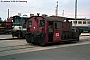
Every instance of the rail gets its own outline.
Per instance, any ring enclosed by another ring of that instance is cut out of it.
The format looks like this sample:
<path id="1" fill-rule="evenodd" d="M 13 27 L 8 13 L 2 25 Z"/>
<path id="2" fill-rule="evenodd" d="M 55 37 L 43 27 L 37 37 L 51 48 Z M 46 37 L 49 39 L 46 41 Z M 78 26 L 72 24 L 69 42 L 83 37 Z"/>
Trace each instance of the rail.
<path id="1" fill-rule="evenodd" d="M 12 40 L 21 39 L 25 39 L 23 38 L 0 38 L 0 42 L 2 40 Z"/>

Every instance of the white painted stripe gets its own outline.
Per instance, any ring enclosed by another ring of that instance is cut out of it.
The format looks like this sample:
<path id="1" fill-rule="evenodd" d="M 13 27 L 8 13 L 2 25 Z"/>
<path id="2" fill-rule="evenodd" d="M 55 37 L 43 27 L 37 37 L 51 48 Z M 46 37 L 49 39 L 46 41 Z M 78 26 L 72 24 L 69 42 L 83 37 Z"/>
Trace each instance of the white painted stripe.
<path id="1" fill-rule="evenodd" d="M 22 28 L 22 30 L 26 30 L 26 28 Z"/>
<path id="2" fill-rule="evenodd" d="M 81 36 L 90 36 L 90 33 L 81 33 Z"/>

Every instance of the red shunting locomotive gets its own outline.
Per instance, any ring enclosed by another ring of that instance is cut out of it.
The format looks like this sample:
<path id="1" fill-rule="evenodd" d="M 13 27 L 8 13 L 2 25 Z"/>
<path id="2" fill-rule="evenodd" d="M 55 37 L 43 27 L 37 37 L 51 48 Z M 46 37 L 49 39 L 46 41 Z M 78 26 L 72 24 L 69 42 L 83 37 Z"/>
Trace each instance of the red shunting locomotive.
<path id="1" fill-rule="evenodd" d="M 58 43 L 64 41 L 74 41 L 78 42 L 79 41 L 79 37 L 80 33 L 79 30 L 75 29 L 78 31 L 72 31 L 72 22 L 70 22 L 66 19 L 68 18 L 56 16 L 45 17 L 41 16 L 33 16 L 29 18 L 26 22 L 27 30 L 26 37 L 26 41 L 29 43 L 35 43 L 39 45 L 44 45 L 50 43 Z M 64 21 L 65 20 L 67 21 Z"/>
<path id="2" fill-rule="evenodd" d="M 13 22 L 11 21 L 14 19 L 10 18 L 7 18 L 7 21 L 5 22 L 0 22 L 0 34 L 4 34 L 11 33 L 12 27 Z"/>

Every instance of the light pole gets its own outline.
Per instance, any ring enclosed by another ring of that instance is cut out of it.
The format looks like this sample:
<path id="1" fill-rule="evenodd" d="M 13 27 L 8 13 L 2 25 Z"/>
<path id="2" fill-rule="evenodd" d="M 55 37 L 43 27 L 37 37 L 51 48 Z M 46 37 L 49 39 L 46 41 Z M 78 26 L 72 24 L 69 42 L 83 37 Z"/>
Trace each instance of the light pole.
<path id="1" fill-rule="evenodd" d="M 77 21 L 76 23 L 77 13 L 77 0 L 75 0 L 75 24 L 74 22 L 75 26 L 75 30 L 76 32 L 76 27 Z"/>
<path id="2" fill-rule="evenodd" d="M 75 20 L 77 17 L 77 0 L 75 0 Z"/>
<path id="3" fill-rule="evenodd" d="M 57 3 L 56 10 L 55 13 L 56 11 L 56 16 L 58 16 L 58 0 Z"/>
<path id="4" fill-rule="evenodd" d="M 63 9 L 62 16 L 64 16 L 64 11 Z"/>
<path id="5" fill-rule="evenodd" d="M 9 17 L 9 8 L 8 10 L 8 19 Z"/>

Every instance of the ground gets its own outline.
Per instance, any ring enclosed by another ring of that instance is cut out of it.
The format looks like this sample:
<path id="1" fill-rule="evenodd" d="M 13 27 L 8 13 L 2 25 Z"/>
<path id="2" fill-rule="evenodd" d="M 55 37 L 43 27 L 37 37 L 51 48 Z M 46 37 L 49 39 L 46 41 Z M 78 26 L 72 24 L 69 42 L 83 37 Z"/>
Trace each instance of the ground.
<path id="1" fill-rule="evenodd" d="M 80 41 L 76 43 L 69 43 L 57 44 L 46 46 L 44 47 L 35 45 L 29 44 L 25 41 L 25 39 L 8 40 L 0 40 L 0 60 L 89 60 L 90 58 L 89 59 L 90 53 L 90 47 L 89 49 L 90 45 L 90 36 L 80 36 Z M 0 38 L 4 37 L 7 38 L 12 36 L 10 35 L 0 35 Z"/>

